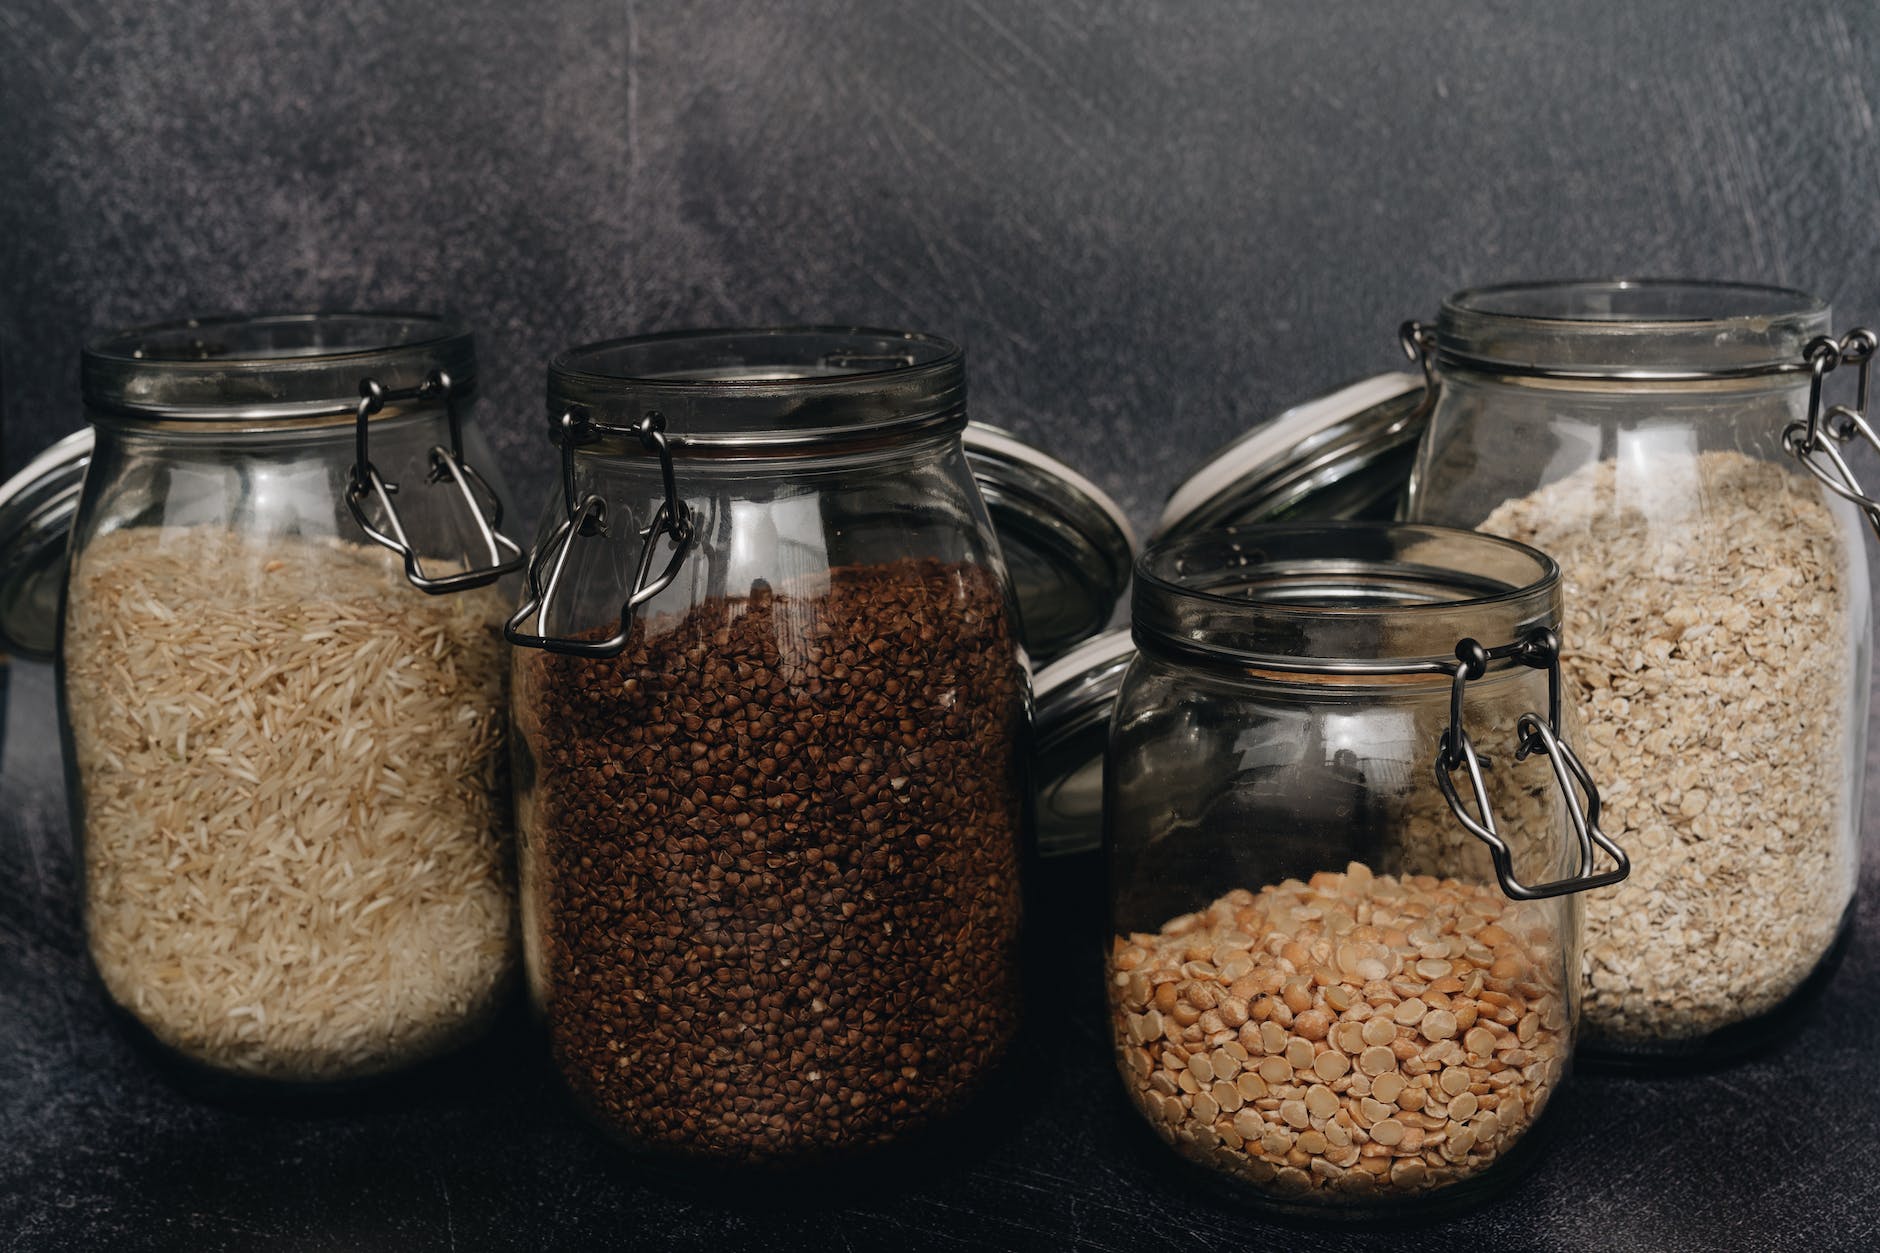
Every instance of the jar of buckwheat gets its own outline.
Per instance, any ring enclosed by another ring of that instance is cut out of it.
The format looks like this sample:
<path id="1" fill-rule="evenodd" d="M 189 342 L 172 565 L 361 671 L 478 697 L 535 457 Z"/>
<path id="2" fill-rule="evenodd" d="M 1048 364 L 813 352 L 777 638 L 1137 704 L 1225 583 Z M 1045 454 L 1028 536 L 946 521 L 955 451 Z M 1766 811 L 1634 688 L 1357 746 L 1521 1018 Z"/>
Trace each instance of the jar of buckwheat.
<path id="1" fill-rule="evenodd" d="M 1583 972 L 1587 1051 L 1612 1061 L 1679 1065 L 1741 1053 L 1787 1028 L 1831 975 L 1851 924 L 1869 696 L 1870 596 L 1861 536 L 1863 500 L 1841 451 L 1853 437 L 1874 438 L 1859 410 L 1828 403 L 1829 372 L 1858 365 L 1861 407 L 1875 338 L 1863 330 L 1832 340 L 1828 305 L 1804 293 L 1741 284 L 1615 280 L 1508 285 L 1452 295 L 1433 328 L 1409 328 L 1429 373 L 1431 415 L 1409 501 L 1409 517 L 1506 535 L 1542 547 L 1563 567 L 1570 652 L 1562 666 L 1571 701 L 1590 711 L 1581 759 L 1601 782 L 1609 829 L 1623 833 L 1635 861 L 1627 883 L 1588 897 Z"/>
<path id="2" fill-rule="evenodd" d="M 562 492 L 538 534 L 525 601 L 512 618 L 524 944 L 533 995 L 561 1078 L 590 1118 L 631 1147 L 667 1156 L 767 1166 L 853 1153 L 898 1140 L 966 1103 L 1001 1059 L 1019 1021 L 1019 875 L 1027 680 L 1011 587 L 964 449 L 964 373 L 960 350 L 940 338 L 895 332 L 814 328 L 672 334 L 577 347 L 550 364 L 549 415 L 562 460 Z"/>
<path id="3" fill-rule="evenodd" d="M 1579 893 L 1623 880 L 1627 859 L 1601 829 L 1600 793 L 1573 750 L 1578 727 L 1562 697 L 1561 578 L 1550 558 L 1522 544 L 1447 528 L 1336 524 L 1233 527 L 1152 544 L 1137 567 L 1132 622 L 1137 649 L 1116 699 L 1105 769 L 1104 818 L 1110 865 L 1109 1011 L 1117 1063 L 1128 1097 L 1163 1141 L 1265 1205 L 1304 1214 L 1372 1217 L 1463 1206 L 1504 1186 L 1535 1154 L 1535 1131 L 1565 1081 L 1578 1015 Z"/>

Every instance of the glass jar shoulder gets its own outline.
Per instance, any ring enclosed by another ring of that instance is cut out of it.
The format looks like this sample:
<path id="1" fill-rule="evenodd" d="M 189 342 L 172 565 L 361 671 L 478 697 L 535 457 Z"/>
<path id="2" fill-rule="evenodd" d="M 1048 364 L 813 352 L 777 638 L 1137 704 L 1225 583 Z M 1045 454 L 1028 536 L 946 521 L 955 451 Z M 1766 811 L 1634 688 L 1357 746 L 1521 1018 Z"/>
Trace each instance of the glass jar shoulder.
<path id="1" fill-rule="evenodd" d="M 646 602 L 638 614 L 650 633 L 675 628 L 696 606 L 764 594 L 814 595 L 864 577 L 861 572 L 895 564 L 926 563 L 949 572 L 951 595 L 963 612 L 986 595 L 982 582 L 989 582 L 1000 613 L 1012 613 L 1009 582 L 990 521 L 956 437 L 917 450 L 895 449 L 872 454 L 768 460 L 677 458 L 673 483 L 688 522 L 685 548 L 671 584 Z M 577 634 L 617 626 L 624 598 L 634 585 L 646 532 L 667 500 L 665 480 L 656 457 L 613 455 L 603 450 L 574 456 L 572 482 L 576 501 L 596 500 L 605 523 L 573 536 L 548 598 L 544 632 Z M 545 513 L 537 532 L 537 552 L 557 550 L 556 531 L 566 522 L 566 508 L 559 500 Z"/>
<path id="2" fill-rule="evenodd" d="M 1629 512 L 1653 526 L 1694 525 L 1748 492 L 1817 497 L 1812 480 L 1783 447 L 1782 430 L 1805 413 L 1806 388 L 1767 382 L 1696 388 L 1499 379 L 1459 371 L 1441 378 L 1428 429 L 1420 447 L 1406 512 L 1417 521 L 1494 529 L 1509 522 L 1493 515 L 1507 501 L 1559 513 L 1564 526 Z"/>

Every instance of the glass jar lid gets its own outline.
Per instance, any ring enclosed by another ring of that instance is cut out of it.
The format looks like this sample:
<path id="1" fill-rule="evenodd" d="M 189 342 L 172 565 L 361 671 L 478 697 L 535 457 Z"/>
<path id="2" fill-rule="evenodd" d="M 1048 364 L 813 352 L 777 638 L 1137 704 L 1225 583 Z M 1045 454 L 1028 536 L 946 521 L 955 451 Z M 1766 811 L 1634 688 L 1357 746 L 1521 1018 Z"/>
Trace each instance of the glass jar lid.
<path id="1" fill-rule="evenodd" d="M 0 486 L 0 643 L 8 652 L 48 661 L 55 655 L 58 614 L 64 586 L 67 539 L 94 444 L 90 427 L 68 435 L 46 449 Z"/>
<path id="2" fill-rule="evenodd" d="M 1112 498 L 1074 469 L 1002 429 L 972 421 L 964 434 L 965 453 L 983 495 L 1015 588 L 1027 650 L 1035 663 L 1047 662 L 1105 628 L 1127 586 L 1139 544 L 1125 514 Z"/>
<path id="3" fill-rule="evenodd" d="M 1035 822 L 1038 851 L 1042 856 L 1053 857 L 1093 851 L 1101 845 L 1102 769 L 1112 707 L 1136 648 L 1130 631 L 1125 627 L 1090 639 L 1039 672 L 1034 679 Z"/>
<path id="4" fill-rule="evenodd" d="M 399 398 L 416 396 L 438 372 L 449 380 L 450 394 L 459 400 L 474 391 L 477 376 L 473 340 L 469 331 L 433 315 L 400 312 L 340 312 L 188 319 L 116 332 L 91 341 L 80 354 L 83 402 L 92 414 L 140 419 L 237 422 L 351 416 L 359 405 L 362 379 L 376 379 L 394 409 Z"/>
<path id="5" fill-rule="evenodd" d="M 557 438 L 562 415 L 572 412 L 602 433 L 637 434 L 642 420 L 653 413 L 663 417 L 666 442 L 676 451 L 690 449 L 734 455 L 779 455 L 965 422 L 965 376 L 962 350 L 946 339 L 921 333 L 845 327 L 788 327 L 669 332 L 578 346 L 553 358 L 548 369 L 547 410 Z"/>
<path id="6" fill-rule="evenodd" d="M 1375 376 L 1293 407 L 1213 453 L 1171 493 L 1154 535 L 1157 540 L 1228 525 L 1303 519 L 1389 519 L 1395 515 L 1427 417 L 1421 406 L 1425 388 L 1419 374 L 1400 372 Z"/>
<path id="7" fill-rule="evenodd" d="M 1694 280 L 1615 278 L 1515 283 L 1464 290 L 1445 299 L 1435 328 L 1434 351 L 1437 365 L 1501 374 L 1649 382 L 1679 382 L 1806 372 L 1805 345 L 1829 331 L 1832 311 L 1827 303 L 1805 292 L 1762 285 Z"/>

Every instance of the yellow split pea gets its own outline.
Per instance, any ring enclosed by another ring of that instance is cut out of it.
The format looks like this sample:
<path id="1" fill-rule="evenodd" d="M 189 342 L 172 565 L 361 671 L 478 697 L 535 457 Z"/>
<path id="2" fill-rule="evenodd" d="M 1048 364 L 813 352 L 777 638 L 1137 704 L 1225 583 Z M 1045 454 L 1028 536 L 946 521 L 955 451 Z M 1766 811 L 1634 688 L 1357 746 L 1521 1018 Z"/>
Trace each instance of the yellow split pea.
<path id="1" fill-rule="evenodd" d="M 1113 1020 L 1122 1073 L 1137 1103 L 1180 1152 L 1275 1193 L 1406 1193 L 1442 1187 L 1485 1171 L 1527 1130 L 1560 1079 L 1566 1047 L 1566 1010 L 1555 934 L 1491 887 L 1426 876 L 1388 877 L 1355 862 L 1344 871 L 1225 895 L 1202 911 L 1172 919 L 1158 932 L 1116 937 L 1111 956 Z"/>

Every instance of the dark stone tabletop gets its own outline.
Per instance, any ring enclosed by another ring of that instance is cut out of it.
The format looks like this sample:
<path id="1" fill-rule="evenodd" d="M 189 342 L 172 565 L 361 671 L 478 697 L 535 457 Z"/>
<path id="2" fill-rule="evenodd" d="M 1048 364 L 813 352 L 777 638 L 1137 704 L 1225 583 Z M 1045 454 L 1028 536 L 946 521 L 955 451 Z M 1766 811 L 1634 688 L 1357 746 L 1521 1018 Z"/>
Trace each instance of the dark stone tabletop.
<path id="1" fill-rule="evenodd" d="M 1722 1070 L 1647 1079 L 1578 1072 L 1547 1119 L 1548 1150 L 1534 1172 L 1493 1203 L 1455 1219 L 1388 1230 L 1284 1229 L 1202 1187 L 1141 1129 L 1113 1076 L 1095 1005 L 1088 934 L 1091 867 L 1058 862 L 1034 876 L 1030 1019 L 1020 1049 L 995 1092 L 937 1141 L 903 1157 L 781 1184 L 651 1166 L 611 1150 L 565 1107 L 522 1014 L 485 1044 L 428 1074 L 323 1108 L 269 1109 L 191 1096 L 125 1034 L 90 978 L 78 926 L 72 853 L 61 788 L 50 669 L 15 663 L 0 776 L 0 1246 L 7 1249 L 440 1248 L 1090 1249 L 1242 1248 L 1282 1242 L 1326 1249 L 1870 1249 L 1880 1242 L 1880 950 L 1872 849 L 1866 859 L 1862 910 L 1844 966 L 1790 1039 L 1765 1055 Z"/>

